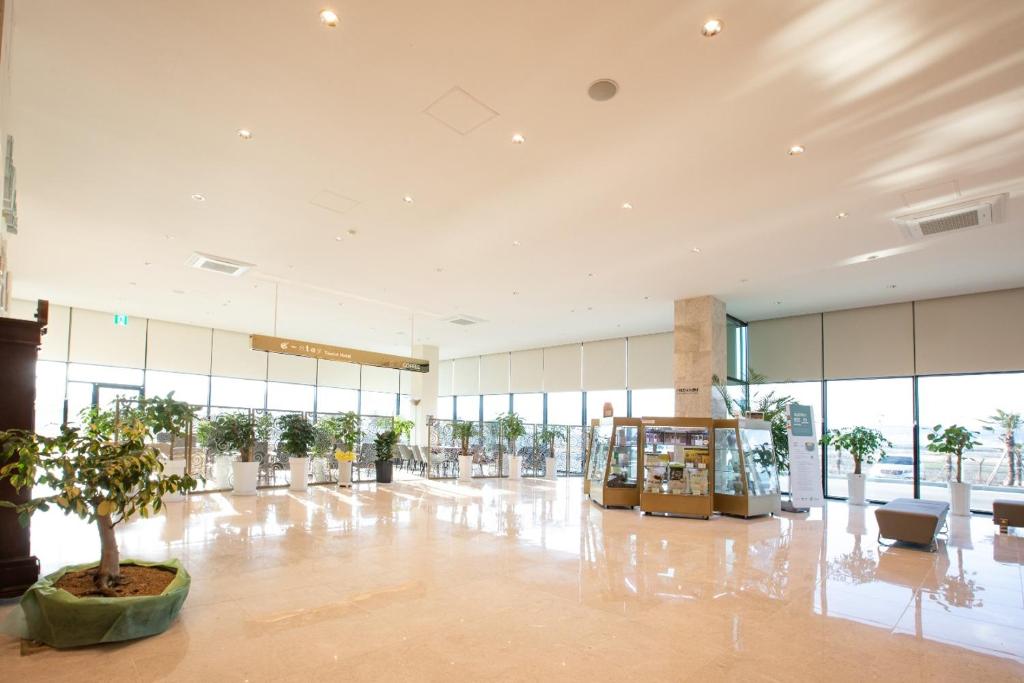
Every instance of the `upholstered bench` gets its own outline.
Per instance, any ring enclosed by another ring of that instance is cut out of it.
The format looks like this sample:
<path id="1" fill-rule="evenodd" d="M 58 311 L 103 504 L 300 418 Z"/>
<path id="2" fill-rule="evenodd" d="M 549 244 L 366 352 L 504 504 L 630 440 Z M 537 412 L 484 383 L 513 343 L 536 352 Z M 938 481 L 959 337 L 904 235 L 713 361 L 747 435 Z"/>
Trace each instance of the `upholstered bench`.
<path id="1" fill-rule="evenodd" d="M 901 498 L 892 501 L 875 510 L 879 531 L 879 543 L 884 538 L 927 547 L 934 552 L 936 534 L 944 527 L 950 504 L 944 502 Z"/>
<path id="2" fill-rule="evenodd" d="M 993 522 L 1001 526 L 1004 524 L 1003 520 L 1005 520 L 1005 525 L 1011 527 L 1024 527 L 1024 501 L 1003 499 L 998 499 L 993 501 Z"/>

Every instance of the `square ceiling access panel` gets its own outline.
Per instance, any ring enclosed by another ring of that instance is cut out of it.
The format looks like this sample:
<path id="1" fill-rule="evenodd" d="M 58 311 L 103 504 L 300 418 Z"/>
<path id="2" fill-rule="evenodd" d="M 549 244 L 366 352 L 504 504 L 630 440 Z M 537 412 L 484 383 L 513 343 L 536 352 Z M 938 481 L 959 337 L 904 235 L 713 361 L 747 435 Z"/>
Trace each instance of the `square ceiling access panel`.
<path id="1" fill-rule="evenodd" d="M 501 114 L 482 103 L 460 87 L 455 86 L 436 100 L 423 111 L 425 113 L 461 135 L 466 135 Z"/>
<path id="2" fill-rule="evenodd" d="M 360 203 L 356 200 L 325 189 L 319 192 L 310 199 L 310 204 L 340 214 L 344 214 L 356 207 Z"/>

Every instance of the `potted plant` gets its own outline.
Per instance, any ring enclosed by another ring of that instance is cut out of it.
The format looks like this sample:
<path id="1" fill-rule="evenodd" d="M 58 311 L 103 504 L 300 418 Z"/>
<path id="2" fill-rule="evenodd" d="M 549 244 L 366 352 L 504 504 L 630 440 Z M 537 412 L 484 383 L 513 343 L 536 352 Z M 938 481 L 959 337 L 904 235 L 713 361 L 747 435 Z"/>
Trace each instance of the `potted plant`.
<path id="1" fill-rule="evenodd" d="M 952 514 L 956 516 L 969 516 L 971 508 L 970 500 L 971 496 L 971 484 L 962 480 L 962 462 L 965 452 L 980 444 L 976 439 L 978 433 L 957 425 L 944 428 L 940 425 L 935 425 L 927 436 L 928 444 L 927 448 L 930 452 L 946 454 L 947 466 L 951 465 L 951 459 L 955 455 L 955 480 L 951 479 L 948 483 L 950 494 Z"/>
<path id="2" fill-rule="evenodd" d="M 566 438 L 565 430 L 559 429 L 553 429 L 546 427 L 537 434 L 538 443 L 546 452 L 545 478 L 553 480 L 556 478 L 555 450 L 557 442 L 565 442 Z"/>
<path id="3" fill-rule="evenodd" d="M 233 458 L 230 453 L 226 453 L 216 420 L 212 419 L 205 419 L 200 421 L 196 429 L 196 436 L 199 446 L 204 449 L 208 456 L 212 456 L 214 461 L 213 472 L 214 486 L 218 489 L 228 489 L 231 485 L 231 465 Z"/>
<path id="4" fill-rule="evenodd" d="M 187 445 L 182 458 L 175 459 L 175 449 L 178 438 L 187 435 L 196 416 L 196 409 L 186 402 L 173 400 L 173 390 L 165 397 L 143 398 L 138 401 L 138 410 L 146 426 L 156 435 L 166 435 L 168 439 L 168 451 L 164 471 L 164 476 L 184 476 L 187 460 L 190 449 Z M 185 497 L 173 492 L 164 498 L 164 502 L 180 502 Z"/>
<path id="5" fill-rule="evenodd" d="M 518 414 L 514 412 L 510 412 L 499 416 L 496 421 L 500 431 L 503 435 L 508 445 L 508 452 L 510 455 L 510 467 L 509 476 L 514 479 L 521 479 L 521 460 L 516 447 L 518 439 L 526 433 L 526 429 L 522 420 Z"/>
<path id="6" fill-rule="evenodd" d="M 309 450 L 313 445 L 316 438 L 316 431 L 305 415 L 298 413 L 281 415 L 277 421 L 280 432 L 280 450 L 289 456 L 290 478 L 290 490 L 305 491 L 308 486 L 307 466 L 309 459 Z"/>
<path id="7" fill-rule="evenodd" d="M 982 421 L 986 425 L 984 430 L 994 432 L 998 429 L 1001 433 L 1000 437 L 1003 447 L 1003 455 L 999 463 L 993 471 L 988 483 L 994 478 L 1004 459 L 1008 464 L 1007 476 L 1002 485 L 1010 487 L 1024 485 L 1024 471 L 1022 471 L 1022 451 L 1021 444 L 1016 439 L 1016 433 L 1024 424 L 1021 414 L 1008 412 L 998 409 L 995 414 Z"/>
<path id="8" fill-rule="evenodd" d="M 411 439 L 415 423 L 411 420 L 396 416 L 393 420 L 391 428 L 397 433 L 400 441 L 404 439 L 407 444 Z"/>
<path id="9" fill-rule="evenodd" d="M 59 648 L 133 639 L 162 632 L 173 621 L 188 594 L 191 578 L 178 561 L 144 562 L 120 558 L 114 528 L 136 514 L 146 517 L 161 510 L 164 495 L 192 490 L 198 482 L 190 476 L 164 475 L 159 451 L 145 442 L 151 433 L 137 414 L 115 440 L 110 430 L 62 426 L 59 436 L 47 437 L 24 431 L 0 432 L 0 481 L 8 481 L 15 490 L 36 486 L 47 493 L 18 504 L 0 501 L 0 505 L 14 508 L 25 526 L 34 512 L 55 507 L 97 525 L 100 538 L 100 561 L 65 567 L 39 580 L 21 598 L 25 629 L 23 636 Z"/>
<path id="10" fill-rule="evenodd" d="M 862 463 L 874 463 L 875 455 L 884 456 L 886 447 L 892 447 L 892 443 L 878 430 L 858 426 L 848 430 L 833 429 L 828 431 L 819 442 L 825 446 L 833 445 L 840 450 L 849 451 L 854 461 L 854 472 L 847 474 L 848 484 L 848 502 L 852 505 L 866 505 L 865 494 L 865 477 L 862 471 Z"/>
<path id="11" fill-rule="evenodd" d="M 256 495 L 259 464 L 254 458 L 254 447 L 256 443 L 256 420 L 249 411 L 220 414 L 215 420 L 215 430 L 224 449 L 238 454 L 237 459 L 232 462 L 233 495 Z"/>
<path id="12" fill-rule="evenodd" d="M 352 411 L 334 416 L 321 421 L 325 430 L 333 438 L 334 457 L 339 462 L 338 479 L 338 487 L 351 487 L 352 477 L 352 466 L 356 460 L 355 445 L 361 437 L 361 425 L 359 415 Z"/>
<path id="13" fill-rule="evenodd" d="M 388 430 L 378 433 L 374 440 L 376 477 L 377 483 L 392 483 L 393 467 L 392 459 L 394 448 L 398 441 L 398 434 L 393 430 Z"/>
<path id="14" fill-rule="evenodd" d="M 469 442 L 472 437 L 476 435 L 476 423 L 468 421 L 455 421 L 451 423 L 451 429 L 452 439 L 458 443 L 459 449 L 459 480 L 465 482 L 471 481 L 472 477 L 472 469 L 473 459 L 470 450 Z"/>

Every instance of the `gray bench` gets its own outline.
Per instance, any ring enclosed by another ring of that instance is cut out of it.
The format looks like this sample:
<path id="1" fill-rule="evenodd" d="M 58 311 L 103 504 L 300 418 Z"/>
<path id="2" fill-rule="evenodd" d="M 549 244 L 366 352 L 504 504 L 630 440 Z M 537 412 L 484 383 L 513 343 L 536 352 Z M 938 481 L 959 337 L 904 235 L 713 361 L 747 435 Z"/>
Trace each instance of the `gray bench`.
<path id="1" fill-rule="evenodd" d="M 932 551 L 936 550 L 935 537 L 944 526 L 950 505 L 946 502 L 900 498 L 894 500 L 879 508 L 875 512 L 879 530 L 879 544 L 883 538 L 928 547 Z"/>
<path id="2" fill-rule="evenodd" d="M 993 523 L 1003 526 L 1005 519 L 1005 526 L 1012 527 L 1024 527 L 1024 501 L 1003 499 L 998 499 L 993 501 Z"/>

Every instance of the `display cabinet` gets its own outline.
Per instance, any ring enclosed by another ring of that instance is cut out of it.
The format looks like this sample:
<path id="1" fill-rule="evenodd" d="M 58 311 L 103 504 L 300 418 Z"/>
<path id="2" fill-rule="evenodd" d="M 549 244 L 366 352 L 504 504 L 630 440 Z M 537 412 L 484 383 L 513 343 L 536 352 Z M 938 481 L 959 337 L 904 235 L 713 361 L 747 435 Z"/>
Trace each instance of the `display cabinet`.
<path id="1" fill-rule="evenodd" d="M 709 419 L 679 418 L 642 418 L 642 446 L 643 482 L 639 505 L 645 514 L 658 513 L 693 516 L 709 519 L 713 512 L 714 461 L 712 457 L 712 447 L 714 436 L 713 421 Z"/>
<path id="2" fill-rule="evenodd" d="M 642 420 L 634 418 L 605 418 L 593 429 L 589 475 L 591 500 L 605 507 L 621 507 L 630 508 L 640 504 L 642 454 L 640 448 Z"/>
<path id="3" fill-rule="evenodd" d="M 776 456 L 773 444 L 770 423 L 763 420 L 742 419 L 714 420 L 713 446 L 715 455 L 714 472 L 714 509 L 724 514 L 747 517 L 777 513 L 781 512 L 781 503 Z"/>

